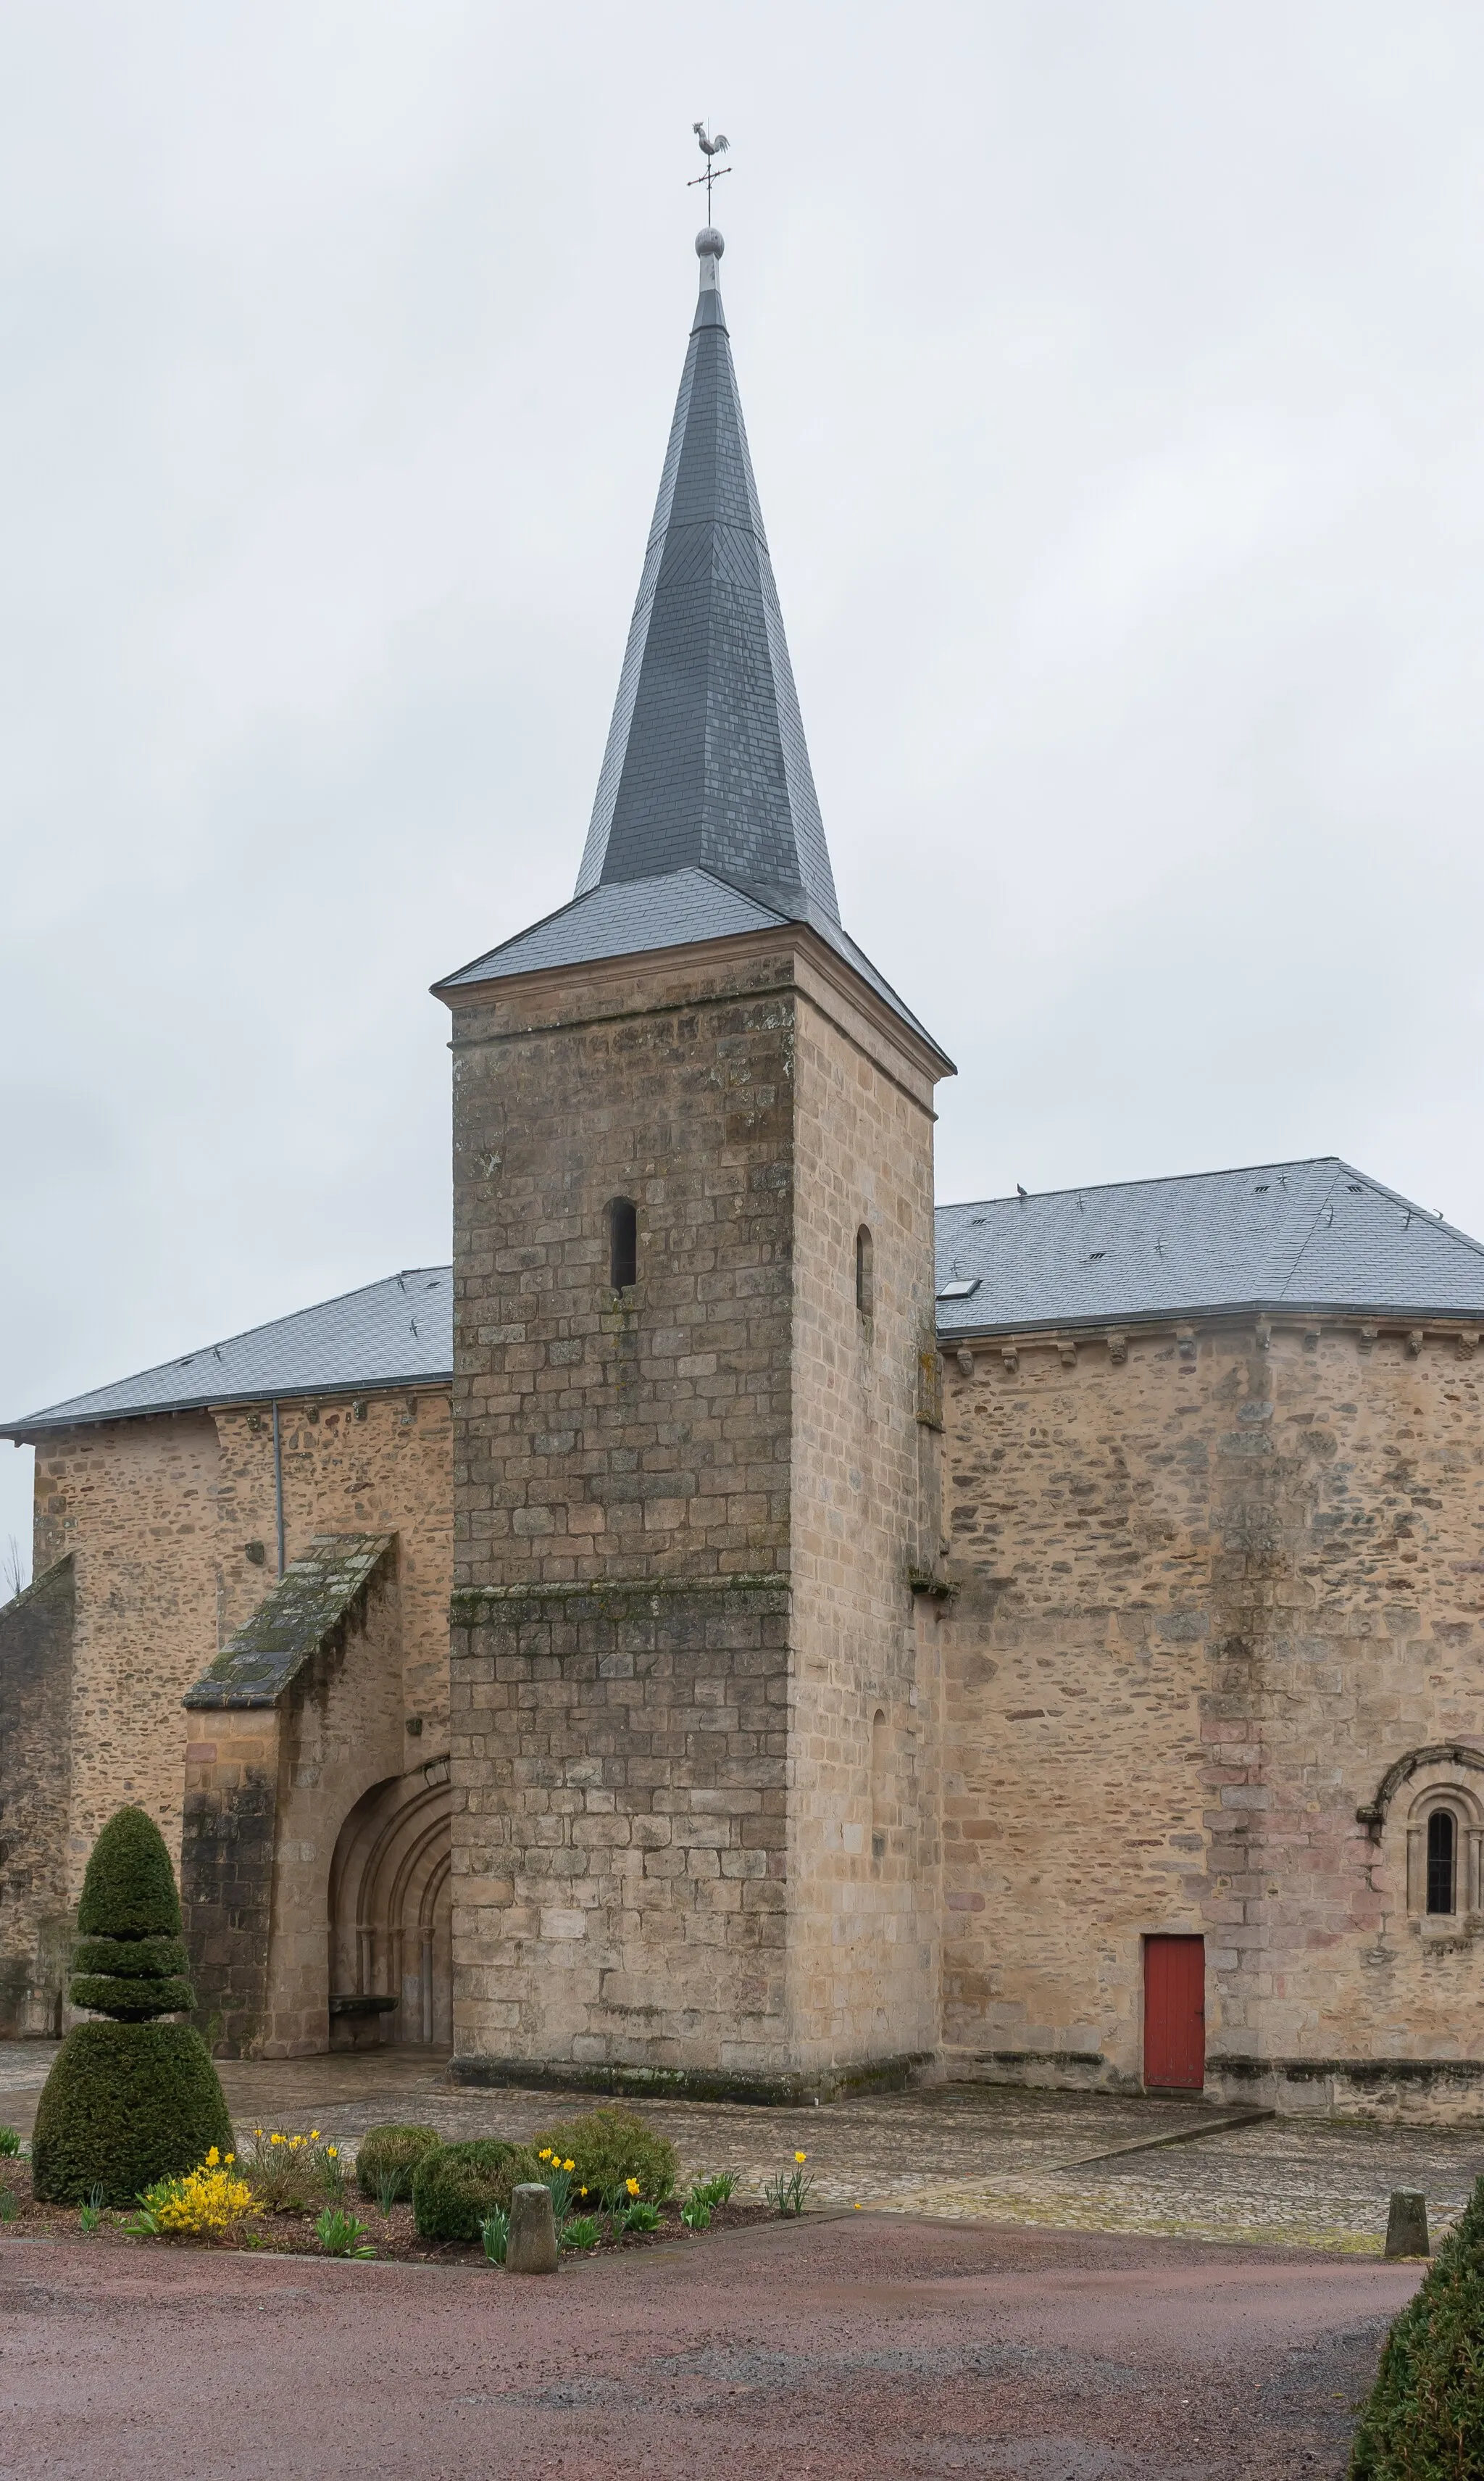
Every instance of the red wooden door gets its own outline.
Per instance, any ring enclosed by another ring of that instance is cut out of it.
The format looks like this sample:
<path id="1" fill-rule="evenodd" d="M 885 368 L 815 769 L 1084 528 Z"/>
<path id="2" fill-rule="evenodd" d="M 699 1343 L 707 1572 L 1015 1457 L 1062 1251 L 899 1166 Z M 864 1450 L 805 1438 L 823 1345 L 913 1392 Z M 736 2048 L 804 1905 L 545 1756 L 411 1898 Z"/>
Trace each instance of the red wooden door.
<path id="1" fill-rule="evenodd" d="M 1204 2084 L 1205 2055 L 1205 1985 L 1204 1938 L 1151 1935 L 1144 1944 L 1144 2080 L 1145 2086 L 1200 2090 Z"/>

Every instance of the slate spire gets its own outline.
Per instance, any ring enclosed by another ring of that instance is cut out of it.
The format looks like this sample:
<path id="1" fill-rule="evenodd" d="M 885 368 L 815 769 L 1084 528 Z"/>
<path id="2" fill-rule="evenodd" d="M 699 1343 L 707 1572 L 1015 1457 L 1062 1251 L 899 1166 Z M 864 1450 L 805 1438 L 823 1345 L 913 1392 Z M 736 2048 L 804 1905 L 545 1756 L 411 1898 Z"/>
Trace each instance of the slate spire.
<path id="1" fill-rule="evenodd" d="M 723 237 L 710 225 L 696 236 L 700 287 L 633 620 L 576 893 L 700 868 L 790 916 L 839 928 L 838 904 L 751 464 L 718 282 Z"/>

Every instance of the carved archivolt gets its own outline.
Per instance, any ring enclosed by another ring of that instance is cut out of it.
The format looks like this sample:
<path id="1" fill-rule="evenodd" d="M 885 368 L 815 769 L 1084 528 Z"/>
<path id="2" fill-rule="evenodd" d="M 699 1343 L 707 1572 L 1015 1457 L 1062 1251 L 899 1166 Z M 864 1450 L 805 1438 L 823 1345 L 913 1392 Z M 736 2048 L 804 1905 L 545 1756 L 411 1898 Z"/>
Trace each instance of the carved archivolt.
<path id="1" fill-rule="evenodd" d="M 1394 1763 L 1383 1777 L 1374 1800 L 1356 1814 L 1378 1842 L 1394 1796 L 1404 1784 L 1414 1787 L 1405 1816 L 1405 1882 L 1407 1912 L 1424 1934 L 1473 1936 L 1478 1927 L 1484 1899 L 1484 1752 L 1466 1743 L 1442 1743 L 1416 1749 Z M 1454 1821 L 1444 1849 L 1451 1856 L 1444 1865 L 1452 1891 L 1445 1902 L 1429 1893 L 1428 1857 L 1430 1821 L 1438 1811 L 1446 1811 Z"/>
<path id="2" fill-rule="evenodd" d="M 1388 1809 L 1397 1789 L 1423 1768 L 1449 1765 L 1484 1774 L 1484 1751 L 1462 1743 L 1432 1744 L 1413 1751 L 1394 1762 L 1382 1778 L 1372 1802 L 1357 1808 L 1357 1820 L 1378 1834 L 1384 1824 Z"/>
<path id="3" fill-rule="evenodd" d="M 340 1832 L 329 1879 L 331 2001 L 380 1998 L 387 2008 L 379 2028 L 385 2040 L 447 2047 L 452 2041 L 452 1973 L 450 1944 L 451 1792 L 449 1761 L 445 1757 L 376 1787 L 353 1806 Z"/>

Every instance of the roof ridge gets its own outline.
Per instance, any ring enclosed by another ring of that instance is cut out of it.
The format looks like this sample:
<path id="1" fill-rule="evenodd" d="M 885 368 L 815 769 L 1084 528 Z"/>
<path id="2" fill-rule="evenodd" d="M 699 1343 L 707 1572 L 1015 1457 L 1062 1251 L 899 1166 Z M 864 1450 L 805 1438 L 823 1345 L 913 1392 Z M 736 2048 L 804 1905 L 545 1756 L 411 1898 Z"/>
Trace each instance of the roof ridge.
<path id="1" fill-rule="evenodd" d="M 1263 1289 L 1273 1286 L 1279 1298 L 1284 1295 L 1316 1232 L 1320 1215 L 1340 1174 L 1338 1162 L 1332 1168 L 1327 1159 L 1317 1159 L 1306 1167 L 1311 1176 L 1300 1193 L 1289 1196 L 1285 1214 L 1274 1228 L 1257 1269 Z M 1315 1181 L 1313 1174 L 1325 1174 L 1321 1184 Z M 1286 1170 L 1283 1176 L 1285 1190 L 1288 1186 Z M 1322 1188 L 1322 1193 L 1315 1194 L 1316 1188 Z"/>
<path id="2" fill-rule="evenodd" d="M 1425 1228 L 1445 1234 L 1484 1258 L 1484 1243 L 1451 1223 L 1441 1214 L 1420 1207 L 1416 1201 L 1342 1160 L 1340 1169 L 1366 1183 L 1371 1188 L 1420 1220 Z"/>
<path id="3" fill-rule="evenodd" d="M 1115 1189 L 1162 1187 L 1199 1180 L 1236 1178 L 1256 1170 L 1285 1172 L 1333 1163 L 1347 1171 L 1354 1168 L 1334 1156 L 1267 1161 L 1180 1174 L 1154 1174 L 1110 1182 L 1074 1183 L 1059 1188 L 1028 1191 L 1024 1200 L 1019 1193 L 944 1202 L 934 1209 L 940 1213 L 958 1211 L 962 1206 L 1011 1205 L 1046 1198 L 1085 1195 Z M 1369 1175 L 1356 1173 L 1378 1188 L 1384 1185 L 1369 1181 Z"/>

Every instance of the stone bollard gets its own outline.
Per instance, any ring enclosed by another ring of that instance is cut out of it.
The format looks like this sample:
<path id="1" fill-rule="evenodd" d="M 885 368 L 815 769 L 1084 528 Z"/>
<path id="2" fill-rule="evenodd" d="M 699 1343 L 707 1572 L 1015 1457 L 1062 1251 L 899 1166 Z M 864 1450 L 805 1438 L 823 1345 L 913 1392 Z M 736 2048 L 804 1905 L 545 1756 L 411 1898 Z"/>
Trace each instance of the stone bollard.
<path id="1" fill-rule="evenodd" d="M 1425 2197 L 1421 2192 L 1397 2191 L 1392 2193 L 1384 2254 L 1386 2259 L 1428 2258 L 1430 2253 Z"/>
<path id="2" fill-rule="evenodd" d="M 543 2183 L 520 2183 L 513 2188 L 506 2266 L 508 2272 L 531 2274 L 551 2274 L 560 2269 L 560 2256 L 550 2189 Z"/>

